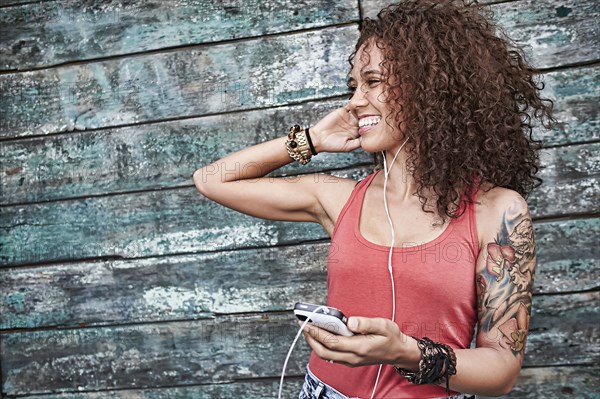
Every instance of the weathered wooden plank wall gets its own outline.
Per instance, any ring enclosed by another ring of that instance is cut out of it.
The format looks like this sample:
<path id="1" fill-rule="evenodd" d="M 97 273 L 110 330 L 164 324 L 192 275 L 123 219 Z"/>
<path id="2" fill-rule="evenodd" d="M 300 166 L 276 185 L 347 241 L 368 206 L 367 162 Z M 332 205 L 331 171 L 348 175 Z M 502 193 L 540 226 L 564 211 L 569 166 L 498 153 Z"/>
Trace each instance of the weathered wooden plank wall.
<path id="1" fill-rule="evenodd" d="M 319 225 L 262 220 L 239 214 L 200 197 L 190 180 L 194 170 L 235 150 L 283 135 L 292 122 L 312 123 L 345 100 L 346 57 L 353 48 L 360 16 L 373 16 L 386 2 L 374 0 L 246 1 L 55 1 L 0 0 L 0 368 L 3 382 L 0 396 L 56 398 L 195 398 L 276 396 L 281 365 L 295 331 L 290 309 L 296 300 L 324 301 L 328 237 Z M 525 45 L 534 63 L 545 71 L 545 94 L 555 101 L 559 126 L 555 131 L 535 131 L 545 141 L 542 176 L 546 182 L 530 198 L 540 250 L 531 331 L 524 368 L 511 398 L 597 398 L 600 371 L 598 235 L 600 231 L 598 177 L 600 173 L 598 113 L 600 65 L 597 22 L 600 12 L 595 1 L 486 1 L 510 36 Z M 346 154 L 322 154 L 304 168 L 291 164 L 272 174 L 276 176 L 319 171 L 358 179 L 370 173 L 370 155 L 359 151 Z M 301 383 L 309 348 L 302 342 L 289 363 L 285 397 L 295 397 Z"/>

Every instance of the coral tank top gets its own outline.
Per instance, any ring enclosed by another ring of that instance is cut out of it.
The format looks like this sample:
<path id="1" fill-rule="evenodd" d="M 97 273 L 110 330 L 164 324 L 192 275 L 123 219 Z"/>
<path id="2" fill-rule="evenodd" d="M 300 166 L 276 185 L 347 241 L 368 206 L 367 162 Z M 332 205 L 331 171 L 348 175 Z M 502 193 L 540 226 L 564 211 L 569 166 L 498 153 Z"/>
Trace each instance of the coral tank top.
<path id="1" fill-rule="evenodd" d="M 467 210 L 458 218 L 453 218 L 442 233 L 432 241 L 420 244 L 414 243 L 394 247 L 392 261 L 396 300 L 396 312 L 395 321 L 403 333 L 420 338 L 425 336 L 435 341 L 445 343 L 455 349 L 469 348 L 477 319 L 476 304 L 475 265 L 479 250 L 475 221 L 474 204 L 467 203 Z M 378 171 L 358 182 L 335 223 L 328 255 L 327 305 L 340 309 L 347 316 L 381 317 L 392 318 L 392 296 L 388 262 L 389 247 L 373 243 L 364 238 L 359 230 L 359 219 L 366 191 Z M 351 368 L 340 364 L 331 364 L 320 358 L 312 351 L 309 362 L 309 369 L 321 380 L 349 397 L 370 398 L 375 382 L 379 366 L 375 365 Z M 375 395 L 376 398 L 434 398 L 447 396 L 445 389 L 435 385 L 414 385 L 398 374 L 392 365 L 384 364 Z"/>

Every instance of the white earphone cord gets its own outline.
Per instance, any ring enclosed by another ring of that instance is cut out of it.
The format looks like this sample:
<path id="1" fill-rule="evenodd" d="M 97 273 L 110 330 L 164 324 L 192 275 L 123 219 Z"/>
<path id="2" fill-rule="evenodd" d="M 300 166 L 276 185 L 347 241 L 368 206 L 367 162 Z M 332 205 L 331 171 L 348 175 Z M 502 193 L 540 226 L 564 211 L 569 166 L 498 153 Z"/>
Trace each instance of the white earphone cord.
<path id="1" fill-rule="evenodd" d="M 324 306 L 319 306 L 309 314 L 299 329 L 295 337 L 289 350 L 284 363 L 280 380 L 280 383 L 278 395 L 278 399 L 281 399 L 281 397 L 285 372 L 286 367 L 294 347 L 298 340 L 300 335 L 309 321 L 310 321 L 310 316 L 317 313 L 319 310 L 327 308 Z"/>
<path id="2" fill-rule="evenodd" d="M 392 291 L 392 315 L 391 320 L 394 321 L 395 317 L 396 304 L 395 303 L 395 286 L 393 278 L 392 265 L 391 261 L 395 239 L 394 229 L 387 204 L 386 196 L 387 180 L 389 174 L 397 156 L 408 140 L 408 137 L 397 151 L 392 161 L 388 170 L 386 162 L 385 153 L 382 151 L 384 163 L 384 205 L 391 230 L 392 240 L 388 257 L 388 270 L 390 274 Z M 300 335 L 311 318 L 308 316 L 299 329 L 295 337 L 289 350 L 284 363 L 280 380 L 280 384 L 278 394 L 278 399 L 281 399 L 282 390 L 286 367 L 292 352 L 298 340 Z M 383 364 L 380 364 L 375 383 L 370 399 L 374 398 Z M 321 309 L 326 308 L 323 306 L 318 306 L 309 316 L 317 313 Z"/>
<path id="3" fill-rule="evenodd" d="M 384 165 L 384 205 L 391 231 L 392 241 L 391 239 L 390 250 L 388 256 L 388 269 L 390 276 L 392 292 L 392 315 L 391 320 L 394 321 L 396 308 L 395 293 L 395 286 L 393 276 L 392 261 L 392 257 L 395 240 L 395 236 L 394 229 L 387 204 L 386 193 L 388 176 L 399 153 L 409 139 L 407 138 L 397 151 L 388 170 L 387 166 L 385 154 L 382 150 Z M 370 399 L 373 399 L 375 394 L 379 379 L 383 364 L 380 364 L 375 383 Z"/>

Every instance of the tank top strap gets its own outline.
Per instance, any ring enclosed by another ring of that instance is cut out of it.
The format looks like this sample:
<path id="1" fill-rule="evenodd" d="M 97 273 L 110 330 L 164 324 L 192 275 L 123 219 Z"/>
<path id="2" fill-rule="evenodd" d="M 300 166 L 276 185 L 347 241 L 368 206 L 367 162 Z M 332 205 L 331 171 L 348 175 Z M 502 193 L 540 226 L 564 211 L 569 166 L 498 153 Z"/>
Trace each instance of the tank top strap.
<path id="1" fill-rule="evenodd" d="M 476 222 L 476 212 L 477 198 L 479 191 L 478 187 L 480 178 L 478 176 L 474 176 L 473 180 L 472 197 L 472 202 L 466 202 L 467 209 L 465 212 L 467 215 L 467 219 L 469 234 L 469 238 L 472 244 L 472 247 L 475 255 L 479 254 L 479 240 Z M 465 193 L 465 199 L 467 196 Z"/>
<path id="2" fill-rule="evenodd" d="M 335 237 L 335 235 L 346 214 L 350 208 L 355 199 L 359 194 L 367 185 L 367 183 L 375 177 L 378 172 L 378 170 L 365 177 L 357 182 L 354 187 L 352 192 L 346 203 L 342 209 L 335 223 L 331 238 Z"/>

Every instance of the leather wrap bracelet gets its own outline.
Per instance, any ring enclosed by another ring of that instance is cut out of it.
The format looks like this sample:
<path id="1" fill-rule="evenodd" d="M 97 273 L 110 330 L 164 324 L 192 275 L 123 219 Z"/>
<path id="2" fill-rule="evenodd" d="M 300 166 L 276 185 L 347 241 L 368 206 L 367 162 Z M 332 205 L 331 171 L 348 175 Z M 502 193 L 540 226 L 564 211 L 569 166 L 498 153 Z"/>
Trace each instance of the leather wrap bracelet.
<path id="1" fill-rule="evenodd" d="M 449 376 L 456 374 L 456 355 L 451 347 L 442 343 L 437 343 L 426 337 L 421 339 L 414 337 L 421 352 L 421 359 L 419 363 L 419 370 L 414 372 L 394 366 L 396 371 L 410 382 L 417 385 L 426 384 L 439 384 L 445 381 L 447 394 L 449 394 Z"/>

